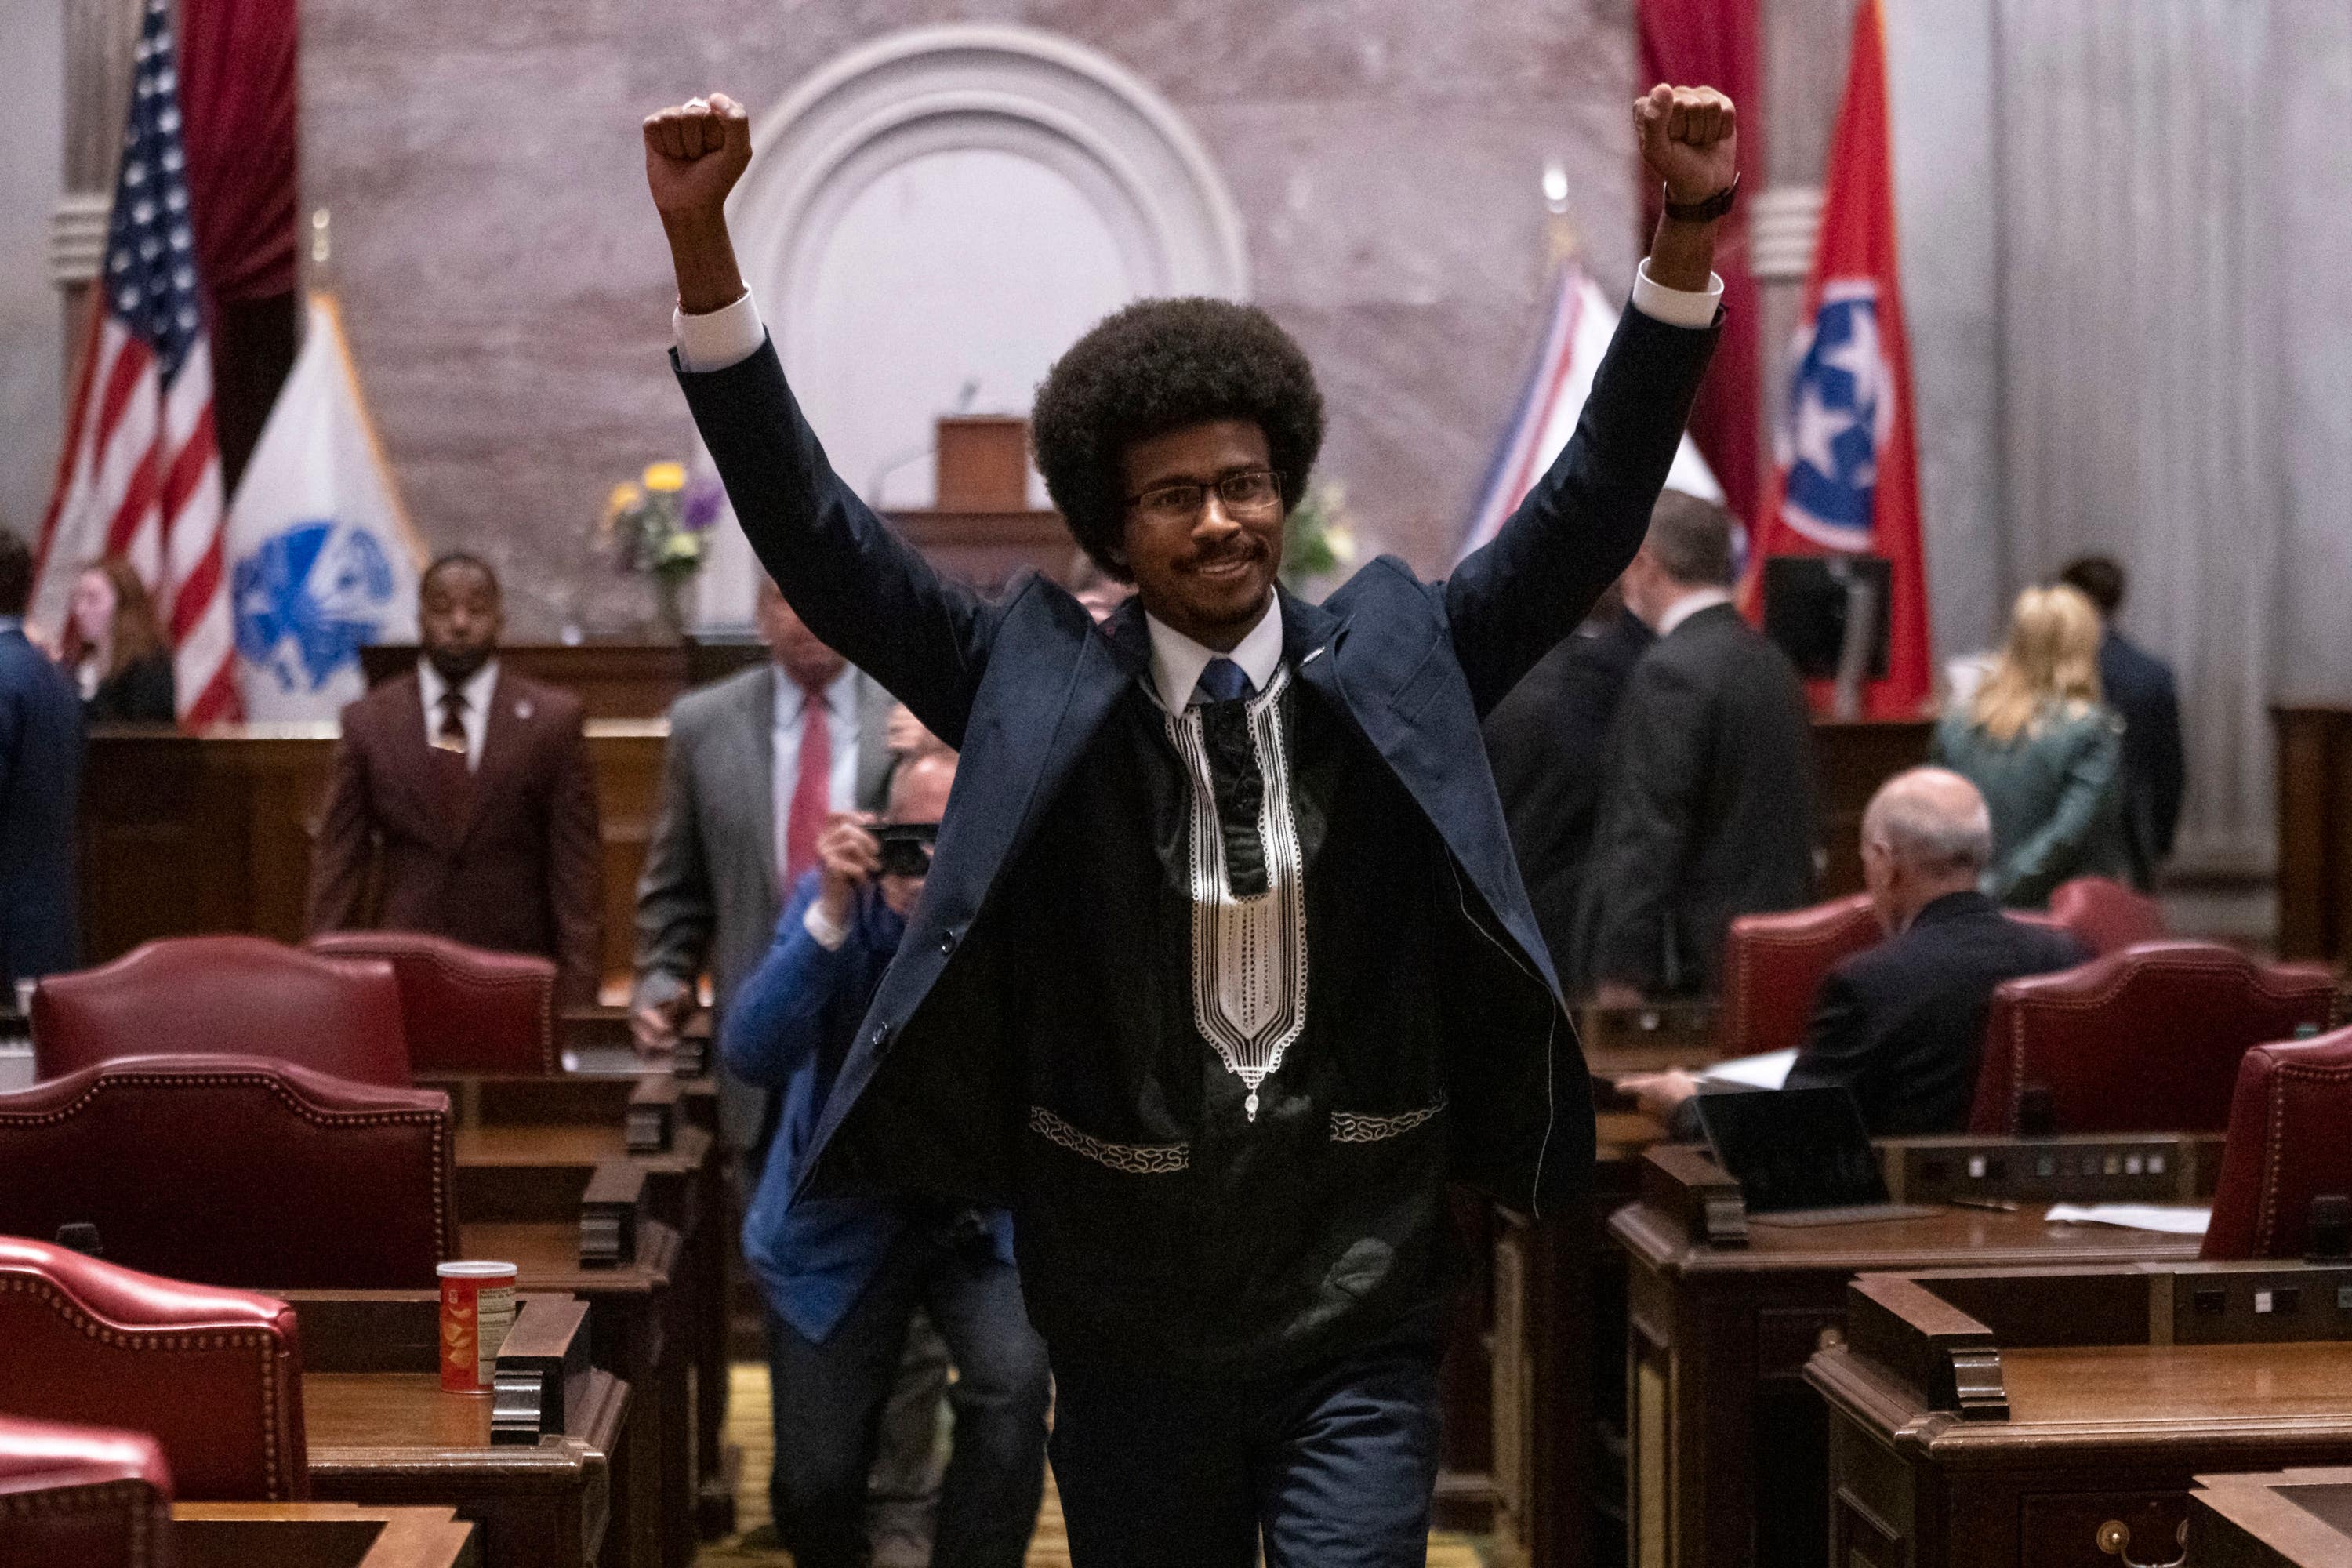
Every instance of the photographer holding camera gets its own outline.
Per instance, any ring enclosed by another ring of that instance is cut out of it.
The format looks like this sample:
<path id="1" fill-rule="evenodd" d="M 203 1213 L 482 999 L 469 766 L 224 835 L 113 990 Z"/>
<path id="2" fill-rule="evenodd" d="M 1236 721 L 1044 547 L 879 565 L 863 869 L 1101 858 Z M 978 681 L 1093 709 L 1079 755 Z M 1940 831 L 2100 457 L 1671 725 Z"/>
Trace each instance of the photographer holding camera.
<path id="1" fill-rule="evenodd" d="M 738 992 L 719 1040 L 727 1068 L 747 1082 L 780 1091 L 781 1119 L 744 1225 L 743 1246 L 768 1301 L 775 1448 L 771 1499 L 781 1542 L 803 1568 L 856 1568 L 866 1561 L 866 1482 L 910 1317 L 923 1307 L 945 1341 L 959 1375 L 950 1389 L 954 1442 L 941 1492 L 933 1559 L 940 1568 L 1020 1568 L 1043 1489 L 1046 1356 L 1025 1315 L 1013 1259 L 1010 1215 L 929 1199 L 824 1198 L 791 1203 L 794 1182 L 844 1058 L 920 895 L 957 764 L 951 752 L 908 756 L 893 776 L 885 824 L 861 813 L 836 813 L 817 842 L 818 866 L 793 889 L 768 955 Z"/>

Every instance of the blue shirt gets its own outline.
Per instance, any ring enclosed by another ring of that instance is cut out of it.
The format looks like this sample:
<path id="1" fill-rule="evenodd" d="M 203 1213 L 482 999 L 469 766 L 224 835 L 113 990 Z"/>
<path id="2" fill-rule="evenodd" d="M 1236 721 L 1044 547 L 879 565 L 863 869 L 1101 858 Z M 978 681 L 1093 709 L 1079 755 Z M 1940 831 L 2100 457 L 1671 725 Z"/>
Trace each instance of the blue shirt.
<path id="1" fill-rule="evenodd" d="M 810 871 L 793 887 L 766 957 L 735 994 L 719 1041 L 727 1068 L 749 1083 L 781 1092 L 781 1115 L 742 1231 L 744 1251 L 772 1310 L 811 1342 L 822 1342 L 855 1304 L 906 1223 L 904 1205 L 871 1197 L 793 1199 L 793 1191 L 829 1095 L 873 994 L 905 933 L 906 923 L 871 888 L 861 892 L 843 944 L 829 952 L 808 932 L 804 919 L 818 892 L 819 874 Z M 999 1209 L 985 1215 L 996 1256 L 1013 1262 L 1011 1217 Z"/>

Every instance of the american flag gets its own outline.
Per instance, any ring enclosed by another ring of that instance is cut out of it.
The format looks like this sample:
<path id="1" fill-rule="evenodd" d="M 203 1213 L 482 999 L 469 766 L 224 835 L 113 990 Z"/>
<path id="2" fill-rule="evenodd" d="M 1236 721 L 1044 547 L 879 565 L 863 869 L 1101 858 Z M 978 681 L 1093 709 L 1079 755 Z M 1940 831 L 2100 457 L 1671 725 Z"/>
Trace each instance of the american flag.
<path id="1" fill-rule="evenodd" d="M 152 592 L 173 647 L 179 713 L 184 723 L 200 724 L 238 718 L 230 605 L 224 570 L 224 499 L 214 424 L 213 385 L 184 164 L 170 0 L 146 0 L 131 100 L 99 291 L 52 500 L 41 531 L 35 616 L 44 625 L 61 625 L 74 578 L 87 562 L 108 553 L 126 555 Z"/>

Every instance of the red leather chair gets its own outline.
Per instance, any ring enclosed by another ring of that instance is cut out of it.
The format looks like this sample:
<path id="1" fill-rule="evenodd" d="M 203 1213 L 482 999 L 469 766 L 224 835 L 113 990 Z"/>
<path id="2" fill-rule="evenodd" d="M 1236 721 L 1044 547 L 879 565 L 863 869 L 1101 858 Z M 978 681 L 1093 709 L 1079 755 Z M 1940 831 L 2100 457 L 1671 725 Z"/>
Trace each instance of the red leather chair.
<path id="1" fill-rule="evenodd" d="M 174 1279 L 263 1289 L 432 1288 L 437 1263 L 456 1255 L 450 1104 L 443 1093 L 353 1084 L 275 1060 L 218 1057 L 125 1058 L 0 1096 L 0 1233 L 48 1237 L 71 1222 L 95 1224 L 106 1258 Z"/>
<path id="2" fill-rule="evenodd" d="M 2074 935 L 2095 955 L 2103 956 L 2140 942 L 2161 940 L 2168 934 L 2159 903 L 2108 879 L 2091 876 L 2074 879 L 2055 889 L 2050 902 L 2050 914 L 2055 924 Z"/>
<path id="3" fill-rule="evenodd" d="M 1724 968 L 1725 984 L 1719 1037 L 1726 1055 L 1744 1056 L 1798 1047 L 1803 1039 L 1819 987 L 1830 970 L 1841 960 L 1877 944 L 1885 936 L 1866 894 L 1855 894 L 1799 910 L 1737 916 L 1728 928 Z"/>
<path id="4" fill-rule="evenodd" d="M 2218 1259 L 2297 1258 L 2304 1256 L 2309 1201 L 2321 1194 L 2352 1194 L 2352 1028 L 2305 1041 L 2260 1045 L 2248 1051 L 2240 1064 L 2211 1216 L 2200 1256 Z"/>
<path id="5" fill-rule="evenodd" d="M 259 938 L 230 935 L 153 941 L 100 968 L 48 977 L 35 991 L 31 1015 L 37 1077 L 54 1078 L 116 1058 L 162 1054 L 275 1058 L 358 1082 L 404 1088 L 411 1083 L 398 985 L 388 964 L 328 959 Z"/>
<path id="6" fill-rule="evenodd" d="M 309 950 L 337 958 L 389 962 L 397 978 L 411 1068 L 417 1072 L 553 1073 L 558 1068 L 554 1026 L 555 964 L 543 957 L 488 951 L 425 933 L 385 931 L 328 932 L 307 942 Z"/>
<path id="7" fill-rule="evenodd" d="M 2255 1044 L 2288 1037 L 2299 1026 L 2330 1025 L 2336 994 L 2330 973 L 2317 965 L 2263 965 L 2225 945 L 2169 940 L 2140 944 L 2067 971 L 2011 981 L 1996 988 L 1989 1013 L 1985 1047 L 1969 1127 L 1980 1135 L 2015 1133 L 2025 1088 L 2035 1085 L 2049 1090 L 2058 1132 L 2218 1131 L 2224 1126 L 2241 1058 Z"/>
<path id="8" fill-rule="evenodd" d="M 97 1422 L 152 1434 L 161 1447 L 183 1498 L 204 1500 L 299 1500 L 308 1495 L 298 1330 L 293 1309 L 268 1297 L 157 1278 L 37 1241 L 0 1235 L 0 1415 L 55 1422 Z"/>
<path id="9" fill-rule="evenodd" d="M 166 1568 L 171 1559 L 171 1476 L 156 1440 L 143 1434 L 80 1426 L 0 1418 L 0 1568 Z"/>

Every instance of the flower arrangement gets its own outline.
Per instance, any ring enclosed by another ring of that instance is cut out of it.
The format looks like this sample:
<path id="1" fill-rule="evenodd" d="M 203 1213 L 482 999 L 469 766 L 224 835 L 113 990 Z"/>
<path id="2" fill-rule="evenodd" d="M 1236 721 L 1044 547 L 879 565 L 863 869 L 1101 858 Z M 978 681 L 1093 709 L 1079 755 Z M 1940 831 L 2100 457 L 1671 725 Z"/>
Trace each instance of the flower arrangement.
<path id="1" fill-rule="evenodd" d="M 668 631 L 683 633 L 682 591 L 705 562 L 709 533 L 723 509 L 724 490 L 715 479 L 690 479 L 682 463 L 666 460 L 648 464 L 637 479 L 622 481 L 612 489 L 597 535 L 599 548 L 609 553 L 623 574 L 650 576 L 656 586 L 659 616 Z"/>
<path id="2" fill-rule="evenodd" d="M 699 570 L 706 555 L 706 537 L 722 508 L 723 489 L 714 479 L 690 481 L 683 464 L 665 460 L 647 465 L 639 479 L 617 483 L 609 495 L 598 539 L 623 573 L 683 579 Z"/>

